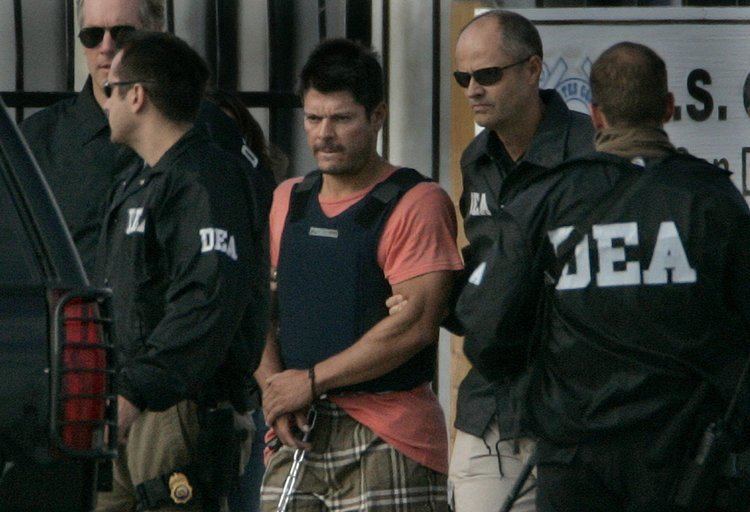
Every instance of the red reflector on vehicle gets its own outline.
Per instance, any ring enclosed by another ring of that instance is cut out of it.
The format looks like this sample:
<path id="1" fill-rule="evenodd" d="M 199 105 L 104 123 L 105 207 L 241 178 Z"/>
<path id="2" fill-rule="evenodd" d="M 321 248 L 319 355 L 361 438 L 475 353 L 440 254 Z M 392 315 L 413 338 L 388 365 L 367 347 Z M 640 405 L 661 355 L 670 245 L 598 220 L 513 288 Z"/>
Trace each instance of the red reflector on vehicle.
<path id="1" fill-rule="evenodd" d="M 62 356 L 61 402 L 62 438 L 63 444 L 70 448 L 78 450 L 92 450 L 101 440 L 107 397 L 107 360 L 102 338 L 102 328 L 99 321 L 99 311 L 96 303 L 74 298 L 64 305 L 63 331 L 65 340 L 61 346 Z"/>

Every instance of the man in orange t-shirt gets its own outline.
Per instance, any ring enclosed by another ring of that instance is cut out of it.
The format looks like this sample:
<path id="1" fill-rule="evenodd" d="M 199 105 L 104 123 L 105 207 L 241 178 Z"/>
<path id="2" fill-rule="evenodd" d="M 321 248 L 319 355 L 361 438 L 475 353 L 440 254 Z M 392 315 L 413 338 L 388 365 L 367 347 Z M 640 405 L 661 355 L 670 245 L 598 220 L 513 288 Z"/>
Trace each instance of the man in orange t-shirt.
<path id="1" fill-rule="evenodd" d="M 324 510 L 390 508 L 446 511 L 447 436 L 443 413 L 429 384 L 434 372 L 439 325 L 445 313 L 454 271 L 463 268 L 455 242 L 456 220 L 452 203 L 445 192 L 413 170 L 392 166 L 377 153 L 377 138 L 386 116 L 382 70 L 374 54 L 359 44 L 340 39 L 321 42 L 304 65 L 301 78 L 307 140 L 319 167 L 305 178 L 285 181 L 276 191 L 270 218 L 271 262 L 276 271 L 276 315 L 256 377 L 262 388 L 265 416 L 283 447 L 269 458 L 261 493 L 263 510 L 275 510 L 296 448 L 308 449 L 288 510 Z M 384 301 L 395 292 L 410 297 L 399 315 L 389 316 Z M 307 418 L 311 404 L 317 413 L 310 443 L 302 443 L 300 432 L 308 430 Z"/>

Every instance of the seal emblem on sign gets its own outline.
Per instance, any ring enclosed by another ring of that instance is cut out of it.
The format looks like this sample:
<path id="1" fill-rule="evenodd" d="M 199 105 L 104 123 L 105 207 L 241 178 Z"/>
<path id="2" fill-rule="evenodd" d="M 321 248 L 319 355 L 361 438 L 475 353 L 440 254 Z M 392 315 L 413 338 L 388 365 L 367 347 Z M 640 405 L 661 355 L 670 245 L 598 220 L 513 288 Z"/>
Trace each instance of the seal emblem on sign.
<path id="1" fill-rule="evenodd" d="M 592 61 L 586 56 L 577 68 L 573 66 L 564 58 L 560 57 L 551 65 L 544 61 L 542 73 L 540 77 L 540 87 L 550 89 L 556 89 L 564 99 L 569 108 L 581 112 L 588 113 L 588 106 L 591 100 L 591 93 L 589 83 L 589 77 Z"/>

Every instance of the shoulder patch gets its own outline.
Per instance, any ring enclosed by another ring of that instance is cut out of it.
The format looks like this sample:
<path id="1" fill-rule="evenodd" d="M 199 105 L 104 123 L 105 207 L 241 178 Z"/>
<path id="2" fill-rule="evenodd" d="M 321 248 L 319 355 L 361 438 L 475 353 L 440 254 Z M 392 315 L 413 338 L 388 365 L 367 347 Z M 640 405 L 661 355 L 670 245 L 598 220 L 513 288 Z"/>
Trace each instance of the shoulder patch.
<path id="1" fill-rule="evenodd" d="M 235 262 L 238 258 L 235 237 L 223 229 L 209 227 L 198 230 L 201 242 L 201 253 L 205 253 L 213 251 L 222 252 Z"/>

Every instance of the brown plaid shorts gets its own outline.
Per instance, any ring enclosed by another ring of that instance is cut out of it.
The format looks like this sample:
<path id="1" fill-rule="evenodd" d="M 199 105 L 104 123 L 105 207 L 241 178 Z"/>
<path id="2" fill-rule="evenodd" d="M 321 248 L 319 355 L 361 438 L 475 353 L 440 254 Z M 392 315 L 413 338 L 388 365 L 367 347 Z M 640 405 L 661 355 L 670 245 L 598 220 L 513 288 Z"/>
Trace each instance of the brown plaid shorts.
<path id="1" fill-rule="evenodd" d="M 398 452 L 373 433 L 370 429 L 351 418 L 341 409 L 327 400 L 316 404 L 317 418 L 312 437 L 312 450 L 306 454 L 298 476 L 297 483 L 287 508 L 287 512 L 333 511 L 337 512 L 374 510 L 408 512 L 448 512 L 446 476 L 421 465 Z M 284 446 L 268 462 L 261 490 L 261 509 L 265 512 L 275 512 L 283 486 L 292 464 L 294 449 Z"/>

